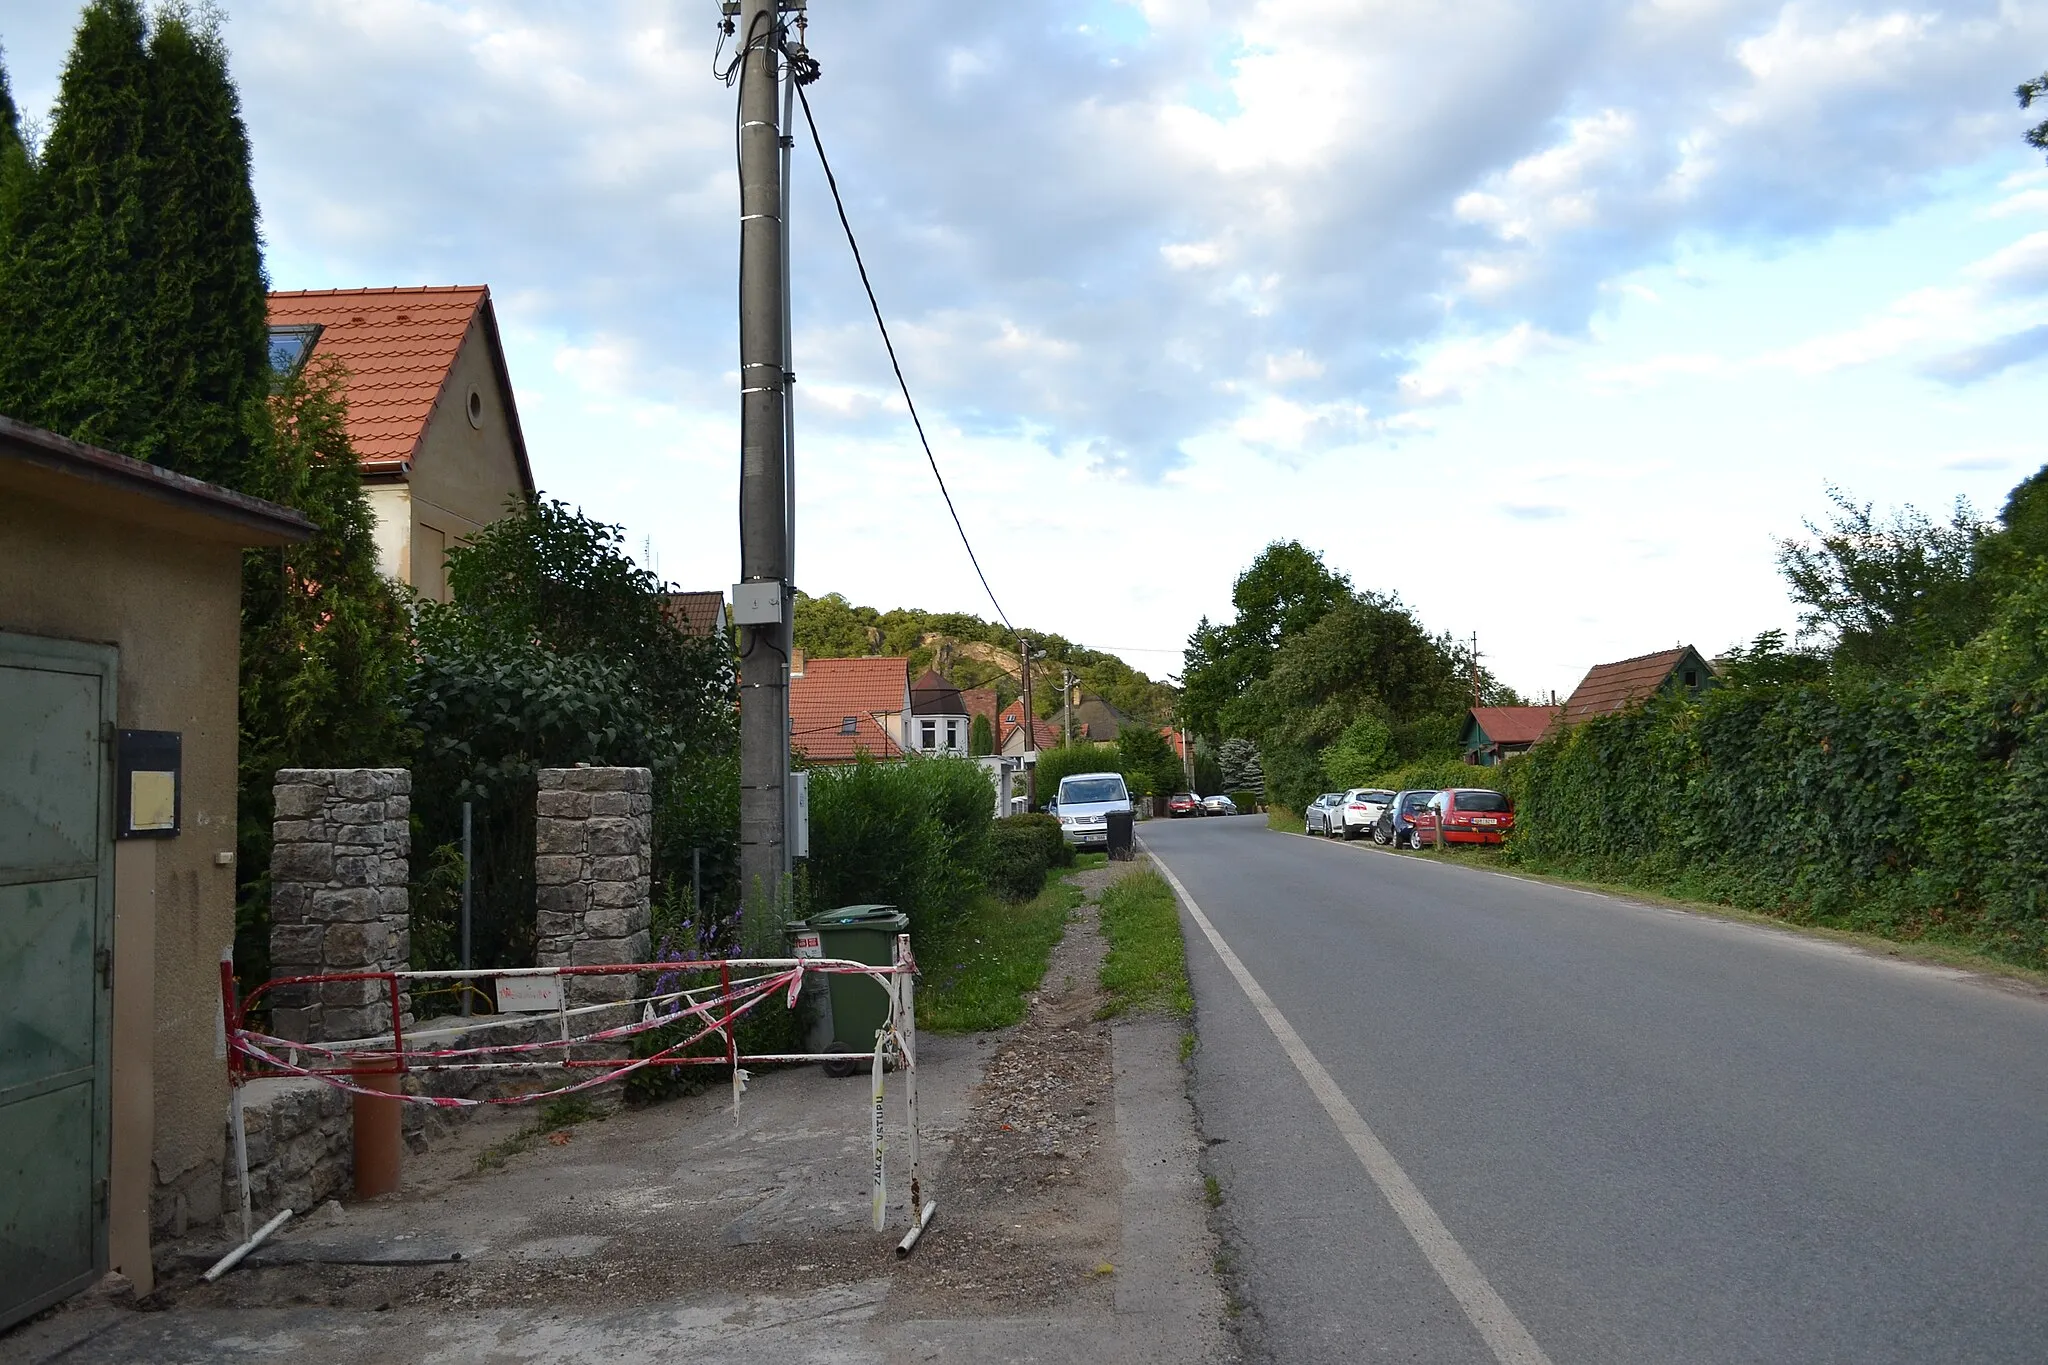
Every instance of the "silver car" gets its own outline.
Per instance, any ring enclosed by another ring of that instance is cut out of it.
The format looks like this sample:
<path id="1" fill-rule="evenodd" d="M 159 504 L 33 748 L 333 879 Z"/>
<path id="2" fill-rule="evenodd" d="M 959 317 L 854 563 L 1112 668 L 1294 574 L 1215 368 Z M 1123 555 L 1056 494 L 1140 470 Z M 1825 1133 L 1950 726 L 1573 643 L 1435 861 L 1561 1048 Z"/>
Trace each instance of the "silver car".
<path id="1" fill-rule="evenodd" d="M 1241 813 L 1233 799 L 1227 795 L 1217 794 L 1201 798 L 1201 806 L 1207 815 L 1235 815 Z"/>
<path id="2" fill-rule="evenodd" d="M 1305 832 L 1312 835 L 1328 835 L 1334 833 L 1345 792 L 1330 792 L 1317 797 L 1304 812 Z"/>
<path id="3" fill-rule="evenodd" d="M 1061 780 L 1056 797 L 1056 812 L 1065 842 L 1077 848 L 1108 848 L 1107 815 L 1112 812 L 1131 813 L 1133 808 L 1122 774 L 1113 772 L 1069 775 Z"/>

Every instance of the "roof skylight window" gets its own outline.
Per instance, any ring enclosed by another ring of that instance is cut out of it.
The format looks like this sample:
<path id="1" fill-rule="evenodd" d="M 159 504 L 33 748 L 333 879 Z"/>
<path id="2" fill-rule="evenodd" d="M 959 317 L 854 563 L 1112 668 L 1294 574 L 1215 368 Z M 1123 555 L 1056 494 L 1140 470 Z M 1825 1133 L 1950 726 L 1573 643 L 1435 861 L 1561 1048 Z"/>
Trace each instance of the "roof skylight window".
<path id="1" fill-rule="evenodd" d="M 290 375 L 302 367 L 317 341 L 322 330 L 321 324 L 297 324 L 293 325 L 271 325 L 268 330 L 268 343 L 270 363 L 274 373 L 280 376 Z"/>

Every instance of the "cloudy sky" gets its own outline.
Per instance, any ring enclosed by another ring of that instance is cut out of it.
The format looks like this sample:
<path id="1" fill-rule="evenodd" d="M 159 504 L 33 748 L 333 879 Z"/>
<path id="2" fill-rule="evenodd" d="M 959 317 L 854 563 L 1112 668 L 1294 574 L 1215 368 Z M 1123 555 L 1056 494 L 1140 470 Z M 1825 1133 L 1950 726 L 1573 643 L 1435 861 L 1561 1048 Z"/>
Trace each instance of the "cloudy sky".
<path id="1" fill-rule="evenodd" d="M 881 298 L 964 520 L 1008 614 L 1168 673 L 1197 618 L 1228 616 L 1231 578 L 1272 538 L 1300 538 L 1364 586 L 1400 594 L 1434 630 L 1473 633 L 1500 676 L 1526 691 L 1568 690 L 1589 664 L 1689 641 L 1711 652 L 1794 618 L 1772 565 L 1774 542 L 1823 510 L 1830 481 L 1881 505 L 1996 507 L 2010 484 L 2048 461 L 2048 166 L 2024 144 L 2012 86 L 2048 65 L 2048 5 L 1754 0 L 1240 0 L 966 4 L 921 0 L 813 0 L 809 42 L 825 68 L 812 100 Z M 736 196 L 731 93 L 711 75 L 716 0 L 564 5 L 418 0 L 241 0 L 226 27 L 253 137 L 272 279 L 279 288 L 487 282 L 497 298 L 536 474 L 543 487 L 611 521 L 683 586 L 723 586 L 737 576 Z M 911 434 L 813 159 L 801 156 L 795 194 L 800 586 L 868 603 L 989 612 Z M 0 16 L 0 39 L 23 107 L 47 112 L 77 8 L 68 0 L 22 0 Z"/>

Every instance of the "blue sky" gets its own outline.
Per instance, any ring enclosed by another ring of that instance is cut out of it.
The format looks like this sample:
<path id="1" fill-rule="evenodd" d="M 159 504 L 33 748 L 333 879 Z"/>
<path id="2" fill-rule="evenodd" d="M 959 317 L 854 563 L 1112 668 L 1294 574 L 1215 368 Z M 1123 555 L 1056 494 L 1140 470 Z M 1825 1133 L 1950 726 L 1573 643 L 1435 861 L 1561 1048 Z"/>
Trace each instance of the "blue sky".
<path id="1" fill-rule="evenodd" d="M 1862 499 L 1941 510 L 1963 495 L 1986 511 L 2048 456 L 2037 413 L 2048 366 L 2048 167 L 2025 145 L 2011 87 L 2048 64 L 2048 7 L 2007 2 L 1906 5 L 1729 0 L 1421 4 L 1413 0 L 1156 0 L 1013 6 L 815 1 L 809 38 L 826 71 L 812 98 L 912 382 L 968 528 L 1009 614 L 1168 673 L 1197 618 L 1227 615 L 1230 580 L 1268 539 L 1298 537 L 1366 586 L 1401 594 L 1434 630 L 1471 634 L 1504 679 L 1530 693 L 1569 689 L 1589 664 L 1687 641 L 1711 651 L 1794 621 L 1771 558 L 1836 483 Z M 671 580 L 712 587 L 736 577 L 735 201 L 729 92 L 710 76 L 715 0 L 568 7 L 497 0 L 314 0 L 229 8 L 226 31 L 254 139 L 271 274 L 278 287 L 484 282 L 496 294 L 537 475 L 544 487 L 622 525 Z M 987 611 L 905 421 L 814 165 L 800 158 L 796 195 L 800 586 L 879 604 Z M 29 2 L 0 19 L 16 95 L 32 114 L 48 110 L 76 6 Z"/>

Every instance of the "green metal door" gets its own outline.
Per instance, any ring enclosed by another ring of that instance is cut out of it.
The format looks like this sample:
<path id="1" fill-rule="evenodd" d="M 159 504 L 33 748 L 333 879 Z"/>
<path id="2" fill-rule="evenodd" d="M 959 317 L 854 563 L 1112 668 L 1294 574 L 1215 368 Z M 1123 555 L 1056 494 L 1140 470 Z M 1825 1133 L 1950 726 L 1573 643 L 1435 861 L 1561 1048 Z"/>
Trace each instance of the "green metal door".
<path id="1" fill-rule="evenodd" d="M 114 649 L 0 632 L 0 1328 L 90 1284 L 106 1267 L 112 917 L 112 810 L 109 759 L 116 675 Z"/>

